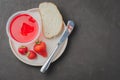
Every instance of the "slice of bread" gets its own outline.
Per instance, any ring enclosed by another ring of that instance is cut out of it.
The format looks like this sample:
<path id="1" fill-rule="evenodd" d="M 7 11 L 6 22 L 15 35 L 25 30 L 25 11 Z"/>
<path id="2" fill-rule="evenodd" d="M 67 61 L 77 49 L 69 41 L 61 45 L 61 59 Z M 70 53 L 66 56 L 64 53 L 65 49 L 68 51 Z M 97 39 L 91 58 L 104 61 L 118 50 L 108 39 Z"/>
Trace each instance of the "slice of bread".
<path id="1" fill-rule="evenodd" d="M 42 16 L 43 30 L 44 36 L 47 38 L 51 38 L 56 36 L 59 35 L 63 28 L 63 19 L 58 9 L 55 4 L 54 4 L 50 2 L 44 2 L 40 4 L 39 7 L 41 18 Z"/>

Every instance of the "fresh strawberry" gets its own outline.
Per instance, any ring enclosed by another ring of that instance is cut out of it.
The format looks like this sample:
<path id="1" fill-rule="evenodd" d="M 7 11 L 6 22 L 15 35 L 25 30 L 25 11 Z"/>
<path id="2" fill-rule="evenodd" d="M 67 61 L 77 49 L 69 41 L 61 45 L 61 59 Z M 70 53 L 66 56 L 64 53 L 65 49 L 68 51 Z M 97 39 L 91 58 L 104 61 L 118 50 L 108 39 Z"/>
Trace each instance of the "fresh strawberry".
<path id="1" fill-rule="evenodd" d="M 34 51 L 35 51 L 39 54 L 44 57 L 47 57 L 46 44 L 46 43 L 42 41 L 40 42 L 36 42 L 36 44 L 34 46 Z"/>
<path id="2" fill-rule="evenodd" d="M 36 44 L 34 46 L 34 50 L 39 53 L 40 52 L 46 51 L 46 46 L 45 42 L 36 42 Z"/>
<path id="3" fill-rule="evenodd" d="M 23 55 L 24 55 L 28 52 L 28 48 L 26 46 L 22 46 L 18 48 L 18 52 Z"/>
<path id="4" fill-rule="evenodd" d="M 34 59 L 38 56 L 37 55 L 33 50 L 29 50 L 31 51 L 28 51 L 28 56 L 26 56 L 30 59 Z"/>

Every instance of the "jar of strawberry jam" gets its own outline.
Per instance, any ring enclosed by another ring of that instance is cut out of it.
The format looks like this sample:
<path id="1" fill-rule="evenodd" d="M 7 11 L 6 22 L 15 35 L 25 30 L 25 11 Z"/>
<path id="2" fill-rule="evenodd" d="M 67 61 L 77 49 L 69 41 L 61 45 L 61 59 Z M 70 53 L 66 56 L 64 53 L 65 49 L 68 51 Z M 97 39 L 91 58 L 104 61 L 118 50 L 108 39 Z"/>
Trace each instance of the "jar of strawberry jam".
<path id="1" fill-rule="evenodd" d="M 34 42 L 36 41 L 34 40 L 37 40 L 40 35 L 41 30 L 41 26 L 38 24 L 40 24 L 39 21 L 38 22 L 35 18 L 30 12 L 26 11 L 22 11 L 18 12 L 12 15 L 8 20 L 6 27 L 7 34 L 10 39 L 15 42 L 23 44 L 28 44 Z"/>

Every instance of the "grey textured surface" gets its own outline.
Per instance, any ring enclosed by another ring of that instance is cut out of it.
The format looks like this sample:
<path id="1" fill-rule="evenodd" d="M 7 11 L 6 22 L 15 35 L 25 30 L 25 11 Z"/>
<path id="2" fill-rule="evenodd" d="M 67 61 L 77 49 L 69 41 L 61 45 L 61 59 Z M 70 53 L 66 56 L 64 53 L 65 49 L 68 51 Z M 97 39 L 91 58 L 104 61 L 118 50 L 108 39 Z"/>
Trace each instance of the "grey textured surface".
<path id="1" fill-rule="evenodd" d="M 120 0 L 0 0 L 0 80 L 120 80 Z M 39 72 L 39 67 L 32 67 L 25 64 L 21 62 L 13 55 L 8 43 L 8 38 L 6 34 L 5 27 L 8 18 L 14 13 L 21 10 L 26 10 L 32 8 L 38 7 L 39 3 L 45 1 L 51 1 L 55 3 L 58 7 L 63 16 L 65 23 L 70 19 L 74 20 L 76 24 L 75 28 L 72 34 L 69 38 L 68 46 L 67 47 L 63 55 L 54 63 L 50 66 L 50 68 L 46 74 L 43 74 Z"/>

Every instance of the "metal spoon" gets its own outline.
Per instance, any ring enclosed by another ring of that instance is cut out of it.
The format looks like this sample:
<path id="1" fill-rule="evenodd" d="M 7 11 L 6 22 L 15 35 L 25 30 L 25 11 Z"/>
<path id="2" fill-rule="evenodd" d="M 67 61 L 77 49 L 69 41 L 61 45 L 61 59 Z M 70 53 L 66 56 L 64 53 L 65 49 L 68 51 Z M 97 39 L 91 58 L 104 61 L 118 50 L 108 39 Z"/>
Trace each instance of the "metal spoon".
<path id="1" fill-rule="evenodd" d="M 68 37 L 72 31 L 74 27 L 75 24 L 74 23 L 72 20 L 69 20 L 67 24 L 67 27 L 63 33 L 59 41 L 58 42 L 57 46 L 56 47 L 48 59 L 45 63 L 40 70 L 40 72 L 44 73 L 49 67 L 52 61 L 53 57 L 55 53 L 63 42 L 67 39 L 65 38 L 69 38 Z"/>

